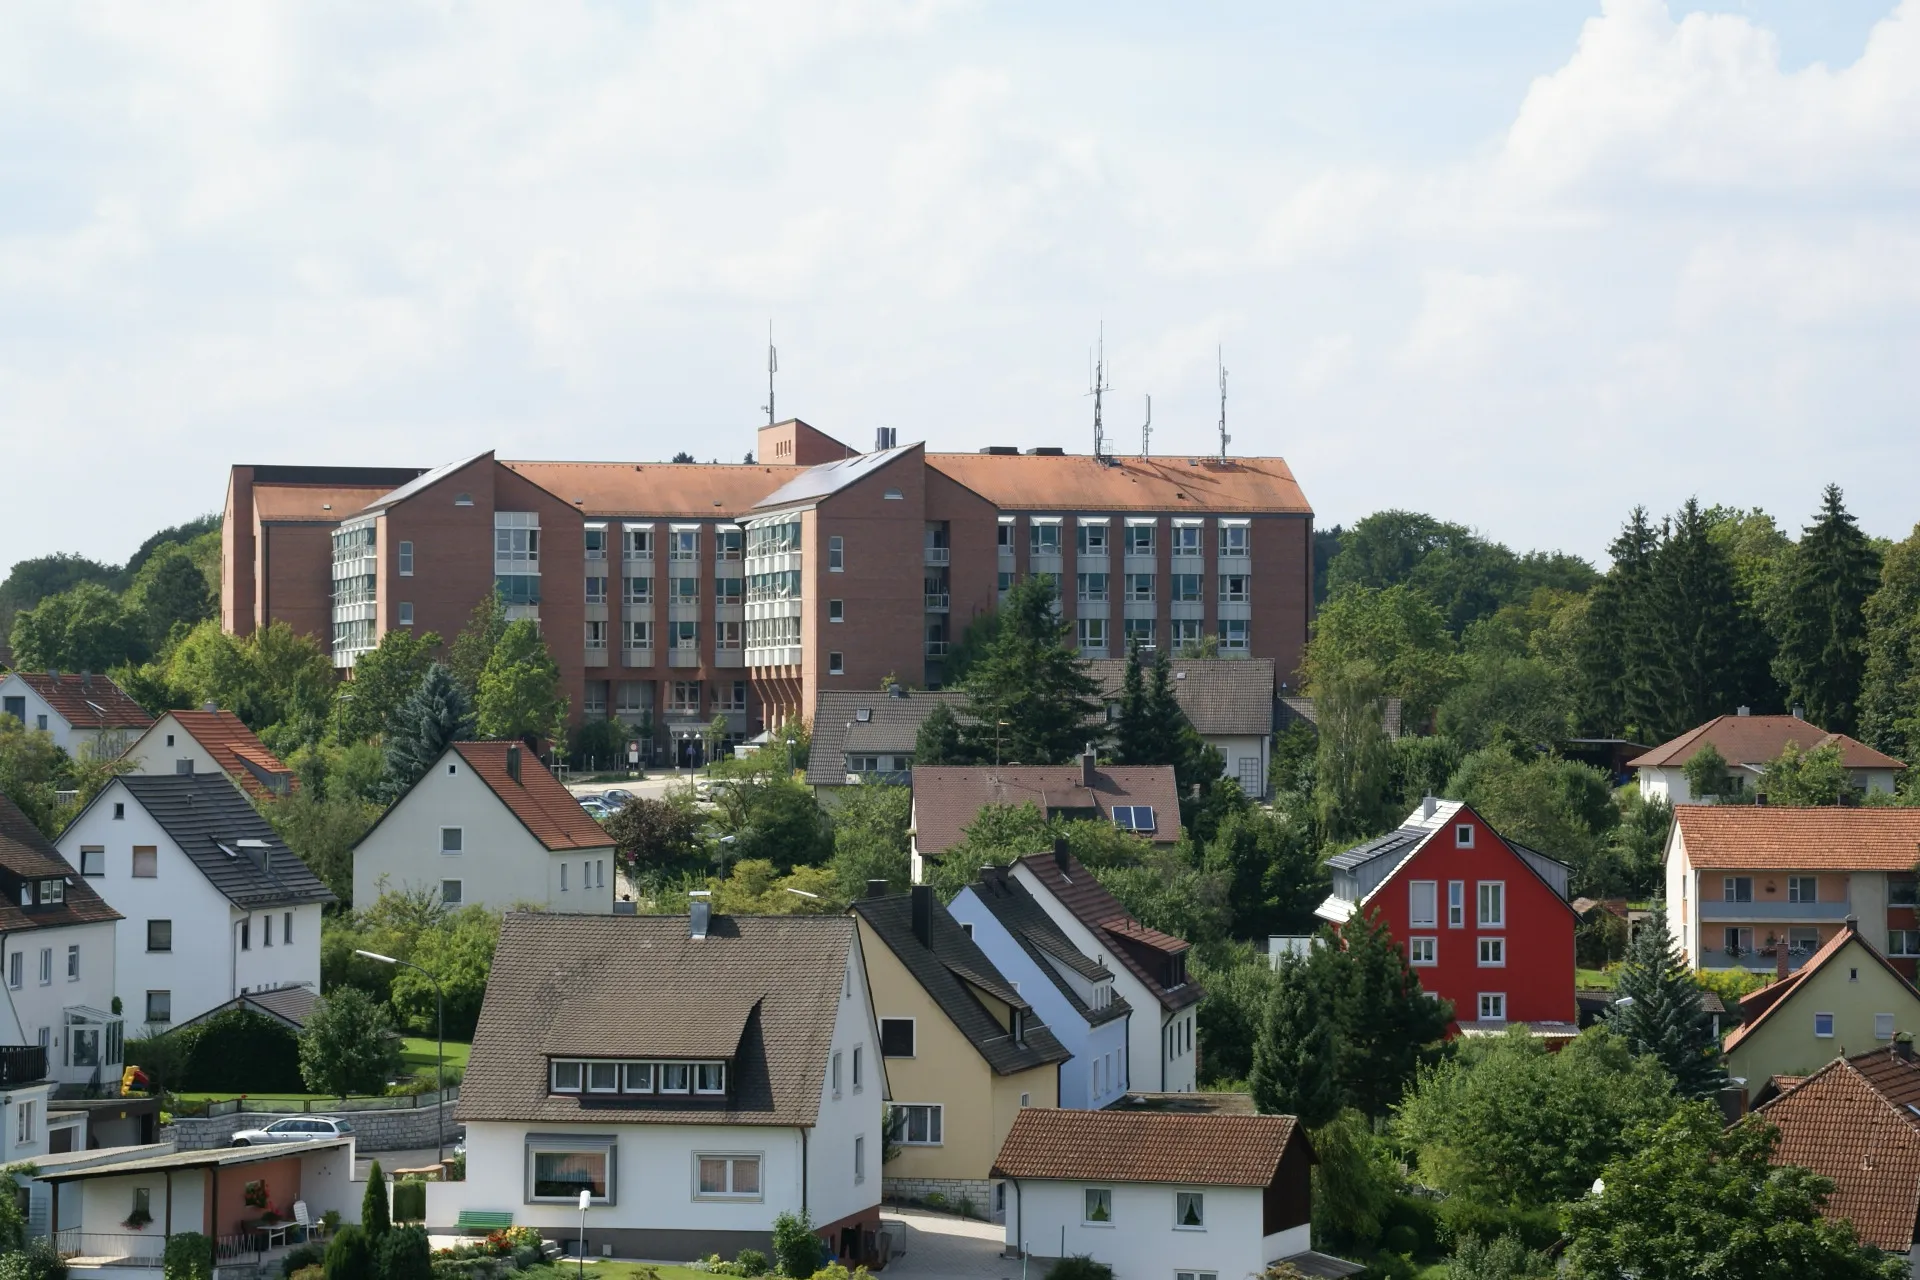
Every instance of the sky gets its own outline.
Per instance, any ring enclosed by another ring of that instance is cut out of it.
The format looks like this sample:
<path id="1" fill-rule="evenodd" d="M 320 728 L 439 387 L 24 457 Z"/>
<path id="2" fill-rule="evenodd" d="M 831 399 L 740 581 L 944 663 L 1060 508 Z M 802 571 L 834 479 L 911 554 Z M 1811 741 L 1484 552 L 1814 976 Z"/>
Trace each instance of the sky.
<path id="1" fill-rule="evenodd" d="M 768 323 L 779 351 L 778 409 L 860 447 L 883 425 L 937 450 L 1092 443 L 1088 356 L 1104 332 L 1111 447 L 1134 454 L 1149 394 L 1156 455 L 1217 450 L 1217 357 L 1228 368 L 1230 452 L 1285 456 L 1324 526 L 1399 506 L 1462 522 L 1515 547 L 1565 549 L 1597 560 L 1632 505 L 1670 511 L 1687 498 L 1766 509 L 1797 530 L 1833 481 L 1870 533 L 1903 538 L 1920 518 L 1914 466 L 1920 332 L 1920 0 L 1730 0 L 1699 7 L 1653 0 L 1407 0 L 1166 4 L 807 0 L 749 3 L 127 3 L 0 6 L 0 564 L 61 550 L 121 562 L 150 531 L 220 507 L 232 463 L 431 465 L 491 448 L 506 458 L 664 460 L 678 450 L 739 462 L 764 416 Z"/>

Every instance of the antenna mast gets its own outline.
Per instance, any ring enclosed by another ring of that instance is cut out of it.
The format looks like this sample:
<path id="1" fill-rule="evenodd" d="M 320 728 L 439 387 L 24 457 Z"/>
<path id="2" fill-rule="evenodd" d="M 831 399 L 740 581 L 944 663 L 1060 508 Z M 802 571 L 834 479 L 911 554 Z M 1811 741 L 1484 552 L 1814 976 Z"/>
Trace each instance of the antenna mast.
<path id="1" fill-rule="evenodd" d="M 1102 411 L 1103 393 L 1112 389 L 1106 382 L 1106 367 L 1104 361 L 1104 326 L 1102 322 L 1097 359 L 1094 364 L 1091 387 L 1089 393 L 1094 399 L 1094 457 L 1099 460 L 1105 456 Z"/>
<path id="2" fill-rule="evenodd" d="M 1151 420 L 1151 398 L 1150 394 L 1145 397 L 1146 407 L 1146 415 L 1142 427 L 1142 458 L 1150 456 Z"/>
<path id="3" fill-rule="evenodd" d="M 1227 447 L 1231 438 L 1227 431 L 1226 409 L 1228 372 L 1224 367 L 1222 350 L 1217 348 L 1218 377 L 1220 396 L 1220 416 L 1219 423 L 1220 447 L 1220 461 L 1224 463 L 1227 459 Z"/>
<path id="4" fill-rule="evenodd" d="M 774 425 L 775 419 L 774 375 L 777 371 L 777 352 L 772 340 L 772 324 L 769 320 L 768 367 L 769 389 L 768 404 L 762 407 L 768 416 L 768 426 Z"/>

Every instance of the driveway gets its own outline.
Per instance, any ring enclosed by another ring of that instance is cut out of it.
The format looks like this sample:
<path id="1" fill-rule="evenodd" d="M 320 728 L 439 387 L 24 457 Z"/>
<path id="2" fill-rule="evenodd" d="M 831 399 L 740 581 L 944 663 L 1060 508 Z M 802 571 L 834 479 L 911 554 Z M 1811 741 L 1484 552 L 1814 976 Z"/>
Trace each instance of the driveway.
<path id="1" fill-rule="evenodd" d="M 895 1234 L 895 1254 L 884 1274 L 902 1280 L 1022 1280 L 1022 1260 L 1001 1257 L 1005 1238 L 1003 1225 L 919 1211 L 883 1209 L 883 1229 Z M 1040 1280 L 1037 1271 L 1028 1280 Z"/>

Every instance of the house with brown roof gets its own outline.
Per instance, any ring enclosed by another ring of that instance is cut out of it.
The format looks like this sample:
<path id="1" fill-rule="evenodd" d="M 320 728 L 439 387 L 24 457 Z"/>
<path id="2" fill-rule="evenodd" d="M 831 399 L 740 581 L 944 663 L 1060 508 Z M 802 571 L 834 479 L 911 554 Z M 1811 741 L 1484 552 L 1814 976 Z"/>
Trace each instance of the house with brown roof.
<path id="1" fill-rule="evenodd" d="M 1222 753 L 1225 776 L 1236 780 L 1247 796 L 1265 797 L 1275 718 L 1275 664 L 1271 658 L 1218 658 L 1174 659 L 1171 665 L 1171 685 L 1176 703 L 1202 739 Z M 1087 673 L 1100 684 L 1110 723 L 1117 720 L 1129 658 L 1090 660 Z"/>
<path id="2" fill-rule="evenodd" d="M 1780 1132 L 1772 1163 L 1804 1167 L 1832 1180 L 1834 1187 L 1821 1211 L 1824 1218 L 1850 1221 L 1861 1241 L 1913 1262 L 1920 1260 L 1920 1066 L 1915 1063 L 1910 1041 L 1836 1059 L 1759 1108 L 1757 1114 Z"/>
<path id="3" fill-rule="evenodd" d="M 555 1238 L 580 1226 L 579 1194 L 590 1194 L 589 1241 L 622 1257 L 679 1258 L 769 1248 L 776 1216 L 807 1211 L 823 1239 L 848 1263 L 874 1261 L 882 1178 L 882 1119 L 889 1079 L 869 991 L 863 934 L 849 915 L 722 917 L 697 897 L 690 916 L 507 914 L 496 951 L 456 1117 L 466 1126 L 467 1180 L 429 1184 L 426 1221 L 434 1232 L 452 1229 L 463 1210 L 504 1213 Z"/>
<path id="4" fill-rule="evenodd" d="M 414 785 L 396 800 L 354 848 L 354 900 L 363 908 L 388 891 L 429 891 L 450 908 L 479 904 L 499 912 L 526 905 L 556 912 L 605 914 L 613 910 L 617 872 L 612 838 L 533 754 L 515 740 L 452 743 Z"/>
<path id="5" fill-rule="evenodd" d="M 1844 734 L 1826 732 L 1798 715 L 1753 715 L 1743 706 L 1736 714 L 1719 716 L 1627 762 L 1629 768 L 1637 770 L 1642 798 L 1663 798 L 1674 804 L 1712 802 L 1693 796 L 1683 768 L 1704 747 L 1711 745 L 1726 762 L 1727 790 L 1735 796 L 1754 792 L 1765 767 L 1791 745 L 1804 752 L 1827 746 L 1836 746 L 1855 790 L 1891 793 L 1906 764 Z"/>
<path id="6" fill-rule="evenodd" d="M 1916 919 L 1915 861 L 1920 857 L 1920 809 L 1834 806 L 1803 808 L 1751 805 L 1677 805 L 1665 853 L 1665 894 L 1669 924 L 1690 966 L 1778 970 L 1783 947 L 1789 973 L 1800 968 L 1853 918 L 1862 937 L 1891 959 L 1896 969 L 1911 980 L 1920 956 L 1920 920 Z"/>
<path id="7" fill-rule="evenodd" d="M 1082 1254 L 1111 1267 L 1116 1280 L 1234 1280 L 1262 1274 L 1271 1264 L 1285 1260 L 1310 1277 L 1348 1276 L 1364 1268 L 1311 1250 L 1311 1167 L 1316 1162 L 1309 1138 L 1294 1117 L 1281 1115 L 1189 1114 L 1125 1110 L 1087 1111 L 1024 1111 L 1009 1131 L 994 1162 L 994 1174 L 1011 1185 L 1005 1235 L 1008 1251 L 1041 1260 Z"/>
<path id="8" fill-rule="evenodd" d="M 1180 831 L 1178 790 L 1172 766 L 1100 766 L 1091 745 L 1075 764 L 1060 766 L 928 766 L 913 770 L 910 828 L 912 874 L 915 883 L 925 883 L 926 861 L 938 860 L 965 837 L 966 829 L 988 805 L 1015 807 L 1032 803 L 1044 817 L 1107 821 L 1156 845 L 1170 847 L 1178 842 Z"/>
<path id="9" fill-rule="evenodd" d="M 1747 994 L 1740 1000 L 1740 1022 L 1722 1043 L 1728 1075 L 1745 1081 L 1750 1094 L 1759 1095 L 1767 1081 L 1776 1076 L 1805 1076 L 1837 1056 L 1894 1043 L 1897 1034 L 1920 1034 L 1920 990 L 1859 932 L 1851 919 L 1803 965 L 1780 981 Z"/>
<path id="10" fill-rule="evenodd" d="M 129 741 L 153 724 L 153 717 L 106 676 L 83 673 L 13 671 L 0 676 L 0 712 L 22 721 L 29 728 L 48 732 L 57 746 L 75 756 L 85 750 L 98 759 L 111 759 L 120 755 Z"/>
<path id="11" fill-rule="evenodd" d="M 210 703 L 198 710 L 168 710 L 129 747 L 123 758 L 133 766 L 132 771 L 143 774 L 224 773 L 254 799 L 288 795 L 295 787 L 294 771 L 266 748 L 265 744 L 232 711 L 223 711 Z"/>
<path id="12" fill-rule="evenodd" d="M 841 788 L 874 783 L 901 785 L 909 784 L 920 727 L 937 705 L 947 705 L 961 723 L 971 723 L 964 694 L 955 690 L 908 689 L 897 684 L 885 691 L 827 690 L 819 695 L 812 723 L 812 736 L 805 779 L 823 804 L 830 804 Z"/>

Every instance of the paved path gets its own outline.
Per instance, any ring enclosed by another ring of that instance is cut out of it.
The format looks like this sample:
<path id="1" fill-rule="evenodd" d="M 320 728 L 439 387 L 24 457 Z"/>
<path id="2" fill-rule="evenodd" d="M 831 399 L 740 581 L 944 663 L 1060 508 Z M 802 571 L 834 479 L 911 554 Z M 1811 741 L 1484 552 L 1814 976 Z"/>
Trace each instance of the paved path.
<path id="1" fill-rule="evenodd" d="M 902 1280 L 1022 1280 L 1021 1260 L 1000 1257 L 1005 1242 L 1003 1225 L 911 1210 L 884 1210 L 882 1215 L 884 1228 L 896 1235 L 895 1249 L 906 1251 L 893 1259 L 884 1274 Z"/>

